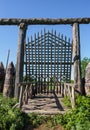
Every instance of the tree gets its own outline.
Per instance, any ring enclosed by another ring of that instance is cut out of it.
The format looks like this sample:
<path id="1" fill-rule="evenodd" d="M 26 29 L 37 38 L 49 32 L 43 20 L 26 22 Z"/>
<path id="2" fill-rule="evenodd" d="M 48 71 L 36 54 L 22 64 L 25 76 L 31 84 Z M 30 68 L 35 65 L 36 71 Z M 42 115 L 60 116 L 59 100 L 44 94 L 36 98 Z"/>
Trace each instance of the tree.
<path id="1" fill-rule="evenodd" d="M 85 77 L 85 69 L 87 65 L 90 61 L 90 58 L 84 57 L 81 62 L 81 67 L 82 77 Z"/>

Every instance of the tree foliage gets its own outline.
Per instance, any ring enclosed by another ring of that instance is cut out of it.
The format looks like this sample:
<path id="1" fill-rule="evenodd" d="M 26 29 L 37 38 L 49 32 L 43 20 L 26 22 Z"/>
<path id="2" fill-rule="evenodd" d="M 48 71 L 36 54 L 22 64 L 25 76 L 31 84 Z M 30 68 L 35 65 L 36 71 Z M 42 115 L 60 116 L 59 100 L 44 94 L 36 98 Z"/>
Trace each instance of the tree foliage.
<path id="1" fill-rule="evenodd" d="M 81 67 L 82 77 L 86 76 L 85 75 L 85 69 L 87 65 L 90 61 L 90 58 L 84 57 L 81 62 Z"/>

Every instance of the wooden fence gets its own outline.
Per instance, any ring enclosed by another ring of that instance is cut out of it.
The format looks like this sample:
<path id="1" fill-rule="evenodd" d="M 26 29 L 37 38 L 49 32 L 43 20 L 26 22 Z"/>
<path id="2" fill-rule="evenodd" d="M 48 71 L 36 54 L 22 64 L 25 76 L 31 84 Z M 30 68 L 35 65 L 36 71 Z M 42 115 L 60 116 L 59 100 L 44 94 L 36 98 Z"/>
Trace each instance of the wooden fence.
<path id="1" fill-rule="evenodd" d="M 75 85 L 70 83 L 64 83 L 63 85 L 62 83 L 61 92 L 62 96 L 64 97 L 65 96 L 69 96 L 70 98 L 71 104 L 73 109 L 75 106 Z"/>
<path id="2" fill-rule="evenodd" d="M 18 84 L 18 87 L 20 87 L 20 91 L 19 102 L 19 106 L 21 109 L 22 105 L 23 105 L 28 103 L 28 99 L 34 97 L 32 96 L 36 96 L 34 95 L 35 93 L 35 89 L 32 83 L 28 82 L 22 82 Z M 72 107 L 73 109 L 75 106 L 75 85 L 73 84 L 68 83 L 64 83 L 64 85 L 62 82 L 61 89 L 61 93 L 62 97 L 66 96 L 70 96 L 70 99 Z"/>

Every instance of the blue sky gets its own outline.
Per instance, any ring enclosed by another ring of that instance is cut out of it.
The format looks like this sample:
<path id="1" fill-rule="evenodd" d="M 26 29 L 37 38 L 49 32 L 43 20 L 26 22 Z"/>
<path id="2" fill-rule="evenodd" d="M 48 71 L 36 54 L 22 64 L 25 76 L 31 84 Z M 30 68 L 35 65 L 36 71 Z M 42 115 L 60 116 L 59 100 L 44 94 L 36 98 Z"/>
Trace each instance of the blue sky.
<path id="1" fill-rule="evenodd" d="M 0 0 L 0 18 L 65 18 L 86 17 L 90 17 L 90 0 Z M 0 26 L 0 62 L 1 60 L 4 64 L 5 67 L 7 58 L 8 49 L 10 49 L 10 55 L 9 62 L 12 61 L 13 61 L 15 65 L 16 61 L 16 59 L 18 40 L 18 27 L 16 26 Z M 51 31 L 52 29 L 57 31 L 57 35 L 60 31 L 60 33 L 65 35 L 71 39 L 72 41 L 72 29 L 71 25 L 54 25 L 56 26 L 48 25 L 42 25 L 44 26 L 37 25 L 34 26 L 29 26 L 27 31 L 27 35 L 26 39 L 35 33 L 39 32 L 45 28 L 47 29 L 45 30 L 49 30 Z M 80 38 L 81 44 L 81 58 L 86 57 L 90 58 L 90 24 L 84 25 L 85 24 L 81 25 L 80 26 L 80 30 L 81 40 Z"/>

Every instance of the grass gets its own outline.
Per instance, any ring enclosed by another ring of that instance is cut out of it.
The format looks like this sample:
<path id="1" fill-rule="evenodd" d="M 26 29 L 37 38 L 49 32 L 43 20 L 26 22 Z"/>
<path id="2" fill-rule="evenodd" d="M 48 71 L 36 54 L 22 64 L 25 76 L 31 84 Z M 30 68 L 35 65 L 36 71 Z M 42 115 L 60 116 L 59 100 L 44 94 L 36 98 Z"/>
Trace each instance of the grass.
<path id="1" fill-rule="evenodd" d="M 52 116 L 41 116 L 37 114 L 33 113 L 31 114 L 27 114 L 23 112 L 19 109 L 18 108 L 12 109 L 13 105 L 17 102 L 15 99 L 7 98 L 3 98 L 1 94 L 0 97 L 0 130 L 35 130 L 33 129 L 37 128 L 37 130 L 90 130 L 90 97 L 88 97 L 80 96 L 76 95 L 76 107 L 70 111 L 64 114 L 60 114 Z M 64 98 L 64 102 L 69 108 L 70 104 L 70 99 L 66 97 Z"/>

